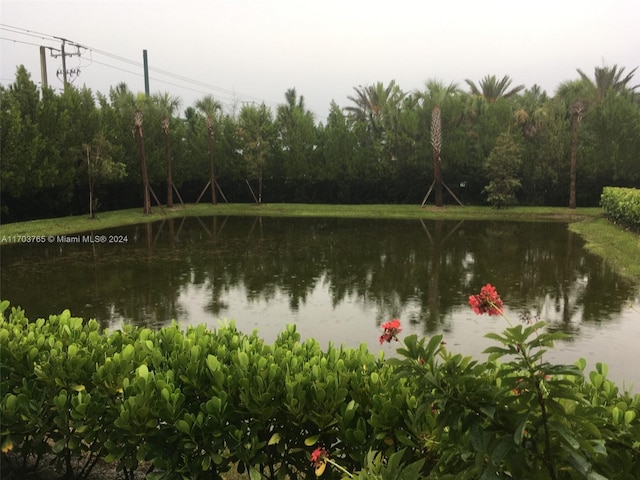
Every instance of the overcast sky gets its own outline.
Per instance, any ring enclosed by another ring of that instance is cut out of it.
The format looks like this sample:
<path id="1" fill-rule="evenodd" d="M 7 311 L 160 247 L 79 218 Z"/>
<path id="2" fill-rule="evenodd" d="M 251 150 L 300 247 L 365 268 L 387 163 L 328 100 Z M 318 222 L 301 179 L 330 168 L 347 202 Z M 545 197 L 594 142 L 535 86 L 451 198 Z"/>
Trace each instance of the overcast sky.
<path id="1" fill-rule="evenodd" d="M 50 36 L 63 38 L 90 48 L 80 50 L 81 55 L 67 57 L 67 69 L 81 70 L 73 84 L 108 94 L 109 87 L 123 81 L 135 92 L 144 92 L 142 61 L 145 48 L 152 70 L 150 92 L 168 92 L 181 98 L 182 110 L 207 94 L 212 94 L 230 109 L 247 101 L 263 102 L 275 109 L 289 88 L 295 87 L 319 122 L 325 121 L 332 99 L 340 106 L 349 105 L 355 86 L 395 80 L 404 91 L 420 90 L 431 77 L 466 88 L 465 78 L 478 81 L 488 74 L 509 75 L 514 83 L 530 87 L 537 83 L 552 96 L 560 82 L 577 78 L 576 67 L 592 75 L 595 66 L 618 64 L 628 71 L 640 65 L 640 0 L 540 0 L 533 2 L 510 0 L 387 0 L 321 0 L 166 0 L 56 1 L 2 0 L 0 4 L 1 83 L 6 85 L 14 80 L 17 65 L 24 64 L 35 82 L 40 84 L 39 45 L 60 49 L 61 43 Z M 47 49 L 47 68 L 50 87 L 59 88 L 63 85 L 55 73 L 61 66 L 61 58 L 52 58 Z M 66 53 L 77 53 L 77 48 L 67 45 Z M 640 69 L 634 79 L 640 84 Z"/>

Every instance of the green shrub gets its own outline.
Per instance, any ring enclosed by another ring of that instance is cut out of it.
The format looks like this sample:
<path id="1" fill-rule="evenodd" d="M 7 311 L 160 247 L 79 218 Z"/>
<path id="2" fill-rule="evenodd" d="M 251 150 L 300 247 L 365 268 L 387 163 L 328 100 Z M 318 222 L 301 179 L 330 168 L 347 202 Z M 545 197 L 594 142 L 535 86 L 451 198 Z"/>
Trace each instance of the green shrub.
<path id="1" fill-rule="evenodd" d="M 544 332 L 543 324 L 510 326 L 501 334 L 490 334 L 498 345 L 487 350 L 489 358 L 484 362 L 448 352 L 438 335 L 429 339 L 407 336 L 396 360 L 373 355 L 364 344 L 357 348 L 332 346 L 324 350 L 312 339 L 301 342 L 294 326 L 288 325 L 271 346 L 254 334 L 241 334 L 231 322 L 213 331 L 203 326 L 182 329 L 175 324 L 156 331 L 128 326 L 120 330 L 99 332 L 97 322 L 73 318 L 68 312 L 29 322 L 22 310 L 2 301 L 0 324 L 0 442 L 2 446 L 2 468 L 22 472 L 26 465 L 39 466 L 38 459 L 50 460 L 66 478 L 86 478 L 99 458 L 112 463 L 129 479 L 142 463 L 149 466 L 146 479 L 218 479 L 233 466 L 253 478 L 308 478 L 319 465 L 311 463 L 312 452 L 326 452 L 325 477 L 384 478 L 600 478 L 640 479 L 640 397 L 621 391 L 606 378 L 607 366 L 600 364 L 584 378 L 584 360 L 571 367 L 544 362 L 544 352 L 559 335 Z M 388 323 L 381 339 L 391 340 L 402 330 L 395 321 Z M 497 293 L 477 298 L 474 307 L 478 313 Z M 501 315 L 501 302 L 485 312 Z"/>
<path id="2" fill-rule="evenodd" d="M 604 187 L 601 197 L 600 204 L 609 218 L 618 223 L 630 226 L 636 229 L 640 229 L 640 190 L 632 188 Z"/>

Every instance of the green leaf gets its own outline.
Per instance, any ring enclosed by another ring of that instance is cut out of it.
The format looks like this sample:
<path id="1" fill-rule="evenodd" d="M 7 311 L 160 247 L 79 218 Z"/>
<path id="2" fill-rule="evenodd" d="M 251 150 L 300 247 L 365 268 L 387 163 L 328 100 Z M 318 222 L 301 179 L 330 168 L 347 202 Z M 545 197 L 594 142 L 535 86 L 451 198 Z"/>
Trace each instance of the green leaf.
<path id="1" fill-rule="evenodd" d="M 241 367 L 245 369 L 248 368 L 249 362 L 249 358 L 246 352 L 242 351 L 238 352 L 238 361 Z"/>
<path id="2" fill-rule="evenodd" d="M 271 437 L 268 442 L 268 445 L 272 445 L 277 444 L 280 442 L 281 438 L 280 434 L 277 432 L 275 432 Z"/>
<path id="3" fill-rule="evenodd" d="M 55 454 L 58 454 L 64 450 L 66 446 L 66 442 L 64 438 L 62 438 L 57 441 L 53 445 L 52 449 Z"/>
<path id="4" fill-rule="evenodd" d="M 317 443 L 319 439 L 319 435 L 315 435 L 315 436 L 308 437 L 304 440 L 304 444 L 307 446 L 312 446 L 316 444 Z"/>
<path id="5" fill-rule="evenodd" d="M 636 417 L 636 413 L 635 410 L 627 410 L 624 414 L 624 424 L 628 426 L 629 425 L 633 422 Z"/>
<path id="6" fill-rule="evenodd" d="M 132 357 L 135 351 L 135 348 L 131 344 L 127 345 L 126 345 L 122 351 L 122 358 L 127 361 L 131 360 Z"/>
<path id="7" fill-rule="evenodd" d="M 176 429 L 181 432 L 183 433 L 187 433 L 188 434 L 190 430 L 190 426 L 188 422 L 182 419 L 179 419 L 176 423 Z"/>
<path id="8" fill-rule="evenodd" d="M 261 480 L 263 477 L 261 473 L 254 467 L 250 467 L 249 470 L 249 474 L 250 480 Z"/>
<path id="9" fill-rule="evenodd" d="M 529 415 L 529 413 L 525 413 L 527 414 L 522 415 L 520 421 L 516 430 L 514 434 L 514 443 L 519 446 L 522 444 L 523 436 L 524 438 L 525 426 L 526 426 Z"/>
<path id="10" fill-rule="evenodd" d="M 144 364 L 142 364 L 137 370 L 137 375 L 142 378 L 147 379 L 149 375 L 149 371 L 147 366 Z"/>
<path id="11" fill-rule="evenodd" d="M 221 365 L 218 359 L 213 355 L 209 354 L 207 357 L 206 362 L 207 366 L 212 373 L 213 373 L 219 370 Z"/>

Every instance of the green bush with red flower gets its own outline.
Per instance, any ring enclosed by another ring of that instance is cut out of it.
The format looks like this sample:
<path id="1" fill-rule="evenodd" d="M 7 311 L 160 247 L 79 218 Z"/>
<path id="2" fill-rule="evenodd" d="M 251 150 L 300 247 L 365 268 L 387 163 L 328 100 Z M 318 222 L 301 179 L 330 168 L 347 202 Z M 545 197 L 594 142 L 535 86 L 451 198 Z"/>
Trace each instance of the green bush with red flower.
<path id="1" fill-rule="evenodd" d="M 244 335 L 229 323 L 214 331 L 202 326 L 182 329 L 175 324 L 157 331 L 127 326 L 116 332 L 100 332 L 96 322 L 74 318 L 67 312 L 30 322 L 19 308 L 8 309 L 8 302 L 0 303 L 0 432 L 2 471 L 20 475 L 50 460 L 66 478 L 86 478 L 98 459 L 112 464 L 129 480 L 141 465 L 147 465 L 146 479 L 216 479 L 233 467 L 253 478 L 305 478 L 321 474 L 325 478 L 394 479 L 434 478 L 591 479 L 640 479 L 640 396 L 621 391 L 606 376 L 606 365 L 599 364 L 585 379 L 583 359 L 571 366 L 547 363 L 543 353 L 562 335 L 545 331 L 543 322 L 512 325 L 504 313 L 503 300 L 490 283 L 468 299 L 475 313 L 504 316 L 509 326 L 502 332 L 487 335 L 497 343 L 488 349 L 485 362 L 448 351 L 441 335 L 426 338 L 410 335 L 400 341 L 401 324 L 398 318 L 384 324 L 380 342 L 399 341 L 398 358 L 373 355 L 364 344 L 357 348 L 331 346 L 322 350 L 316 340 L 302 341 L 294 326 L 288 326 L 270 346 L 254 334 Z"/>

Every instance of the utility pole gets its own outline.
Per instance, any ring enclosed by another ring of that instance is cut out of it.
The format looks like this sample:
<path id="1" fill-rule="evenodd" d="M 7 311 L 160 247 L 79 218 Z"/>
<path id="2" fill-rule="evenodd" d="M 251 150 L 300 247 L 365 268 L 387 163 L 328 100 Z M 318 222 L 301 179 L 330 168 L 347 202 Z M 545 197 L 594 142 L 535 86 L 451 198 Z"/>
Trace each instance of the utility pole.
<path id="1" fill-rule="evenodd" d="M 47 72 L 46 61 L 46 47 L 42 46 L 40 46 L 40 58 L 41 74 L 41 78 L 42 88 L 47 88 L 48 86 Z"/>
<path id="2" fill-rule="evenodd" d="M 145 94 L 148 98 L 150 95 L 149 80 L 148 63 L 148 62 L 147 49 L 143 50 L 143 60 L 144 76 L 145 90 Z"/>
<path id="3" fill-rule="evenodd" d="M 66 90 L 68 83 L 68 73 L 73 74 L 80 75 L 80 69 L 73 69 L 68 72 L 66 65 L 66 57 L 79 56 L 81 55 L 80 50 L 80 46 L 76 44 L 77 52 L 73 53 L 67 53 L 65 50 L 65 46 L 68 40 L 60 37 L 53 37 L 62 41 L 60 50 L 55 50 L 61 53 L 53 53 L 55 49 L 50 48 L 52 58 L 62 57 L 62 72 L 58 69 L 58 74 L 62 73 L 63 78 L 64 89 Z"/>

